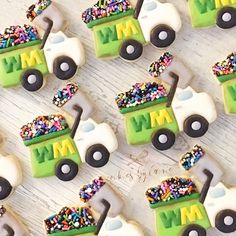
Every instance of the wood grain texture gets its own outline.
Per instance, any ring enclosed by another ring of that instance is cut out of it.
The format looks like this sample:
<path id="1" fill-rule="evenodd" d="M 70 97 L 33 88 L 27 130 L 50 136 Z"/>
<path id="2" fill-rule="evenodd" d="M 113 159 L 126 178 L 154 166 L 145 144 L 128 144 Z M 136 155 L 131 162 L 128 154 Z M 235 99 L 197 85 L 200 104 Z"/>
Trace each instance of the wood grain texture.
<path id="1" fill-rule="evenodd" d="M 146 145 L 135 147 L 128 146 L 126 142 L 122 117 L 117 110 L 114 100 L 115 95 L 130 88 L 132 84 L 141 81 L 147 81 L 148 75 L 146 69 L 151 62 L 159 57 L 163 51 L 156 49 L 149 45 L 145 47 L 143 56 L 139 61 L 130 64 L 119 59 L 108 61 L 100 61 L 95 58 L 92 35 L 81 20 L 81 14 L 83 10 L 93 4 L 94 0 L 71 0 L 61 1 L 57 0 L 58 5 L 70 22 L 67 35 L 80 37 L 85 46 L 87 61 L 86 65 L 80 69 L 74 80 L 79 83 L 82 91 L 89 95 L 96 105 L 97 111 L 93 118 L 99 121 L 105 121 L 112 125 L 119 139 L 119 150 L 112 155 L 110 163 L 104 168 L 97 170 L 90 168 L 85 164 L 81 166 L 78 177 L 69 183 L 61 182 L 54 177 L 45 179 L 32 179 L 31 174 L 30 161 L 28 149 L 23 144 L 19 136 L 20 126 L 32 120 L 35 116 L 53 113 L 57 111 L 51 104 L 52 95 L 64 83 L 49 75 L 46 86 L 40 91 L 32 94 L 25 91 L 21 87 L 10 89 L 0 89 L 0 129 L 7 139 L 2 152 L 15 154 L 21 161 L 24 173 L 24 182 L 9 199 L 8 203 L 16 213 L 20 215 L 29 227 L 31 236 L 40 236 L 44 235 L 42 224 L 44 218 L 53 213 L 58 211 L 62 206 L 80 204 L 78 194 L 79 188 L 82 184 L 87 183 L 94 177 L 100 175 L 106 176 L 122 194 L 126 202 L 124 213 L 128 218 L 136 220 L 142 224 L 146 236 L 154 236 L 154 216 L 144 197 L 145 190 L 152 185 L 157 185 L 163 177 L 181 173 L 177 166 L 178 158 L 196 143 L 203 145 L 224 167 L 226 182 L 236 184 L 235 171 L 236 160 L 235 156 L 236 138 L 236 117 L 224 115 L 220 87 L 212 78 L 210 71 L 211 66 L 217 61 L 223 59 L 231 52 L 235 50 L 235 43 L 236 33 L 235 28 L 226 31 L 216 28 L 198 30 L 191 28 L 186 1 L 180 0 L 167 1 L 174 3 L 180 12 L 183 22 L 183 27 L 176 40 L 169 50 L 183 60 L 195 72 L 195 78 L 192 85 L 197 91 L 206 91 L 213 97 L 216 103 L 219 116 L 216 122 L 212 124 L 208 133 L 203 137 L 197 140 L 190 139 L 184 134 L 179 135 L 175 146 L 170 150 L 164 153 L 153 150 L 150 145 Z M 27 23 L 25 15 L 26 10 L 33 0 L 1 0 L 0 28 L 3 29 L 10 25 Z M 208 235 L 221 236 L 216 230 L 210 230 Z"/>

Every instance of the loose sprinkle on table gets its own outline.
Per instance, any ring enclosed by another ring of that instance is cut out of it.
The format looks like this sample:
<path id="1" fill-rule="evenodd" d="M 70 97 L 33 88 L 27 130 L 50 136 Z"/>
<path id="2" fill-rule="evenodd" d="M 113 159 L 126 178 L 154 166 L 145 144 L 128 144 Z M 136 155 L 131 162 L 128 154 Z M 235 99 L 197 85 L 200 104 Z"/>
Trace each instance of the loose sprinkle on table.
<path id="1" fill-rule="evenodd" d="M 37 30 L 34 26 L 26 25 L 26 24 L 22 26 L 16 25 L 18 26 L 10 26 L 8 29 L 7 27 L 3 33 L 0 33 L 0 49 L 3 49 L 16 46 L 16 45 L 23 44 L 29 42 L 34 41 L 39 39 L 39 35 Z"/>
<path id="2" fill-rule="evenodd" d="M 91 212 L 89 208 L 84 207 L 78 208 L 72 208 L 64 207 L 59 213 L 59 214 L 54 215 L 45 220 L 45 227 L 48 234 L 52 234 L 54 233 L 67 231 L 75 229 L 78 229 L 91 226 L 96 226 L 95 221 Z"/>
<path id="3" fill-rule="evenodd" d="M 185 170 L 189 170 L 190 169 L 203 157 L 204 157 L 205 153 L 203 149 L 199 145 L 195 145 L 192 150 L 191 152 L 188 152 L 181 158 L 180 163 L 184 168 Z"/>
<path id="4" fill-rule="evenodd" d="M 63 107 L 73 96 L 78 90 L 79 88 L 77 84 L 75 83 L 68 83 L 65 88 L 61 89 L 63 90 L 58 90 L 57 94 L 53 97 L 53 104 L 59 107 Z"/>
<path id="5" fill-rule="evenodd" d="M 148 70 L 150 75 L 153 77 L 157 77 L 160 76 L 161 72 L 162 74 L 166 68 L 170 65 L 173 60 L 174 57 L 169 52 L 165 52 L 158 60 L 154 62 L 150 65 Z"/>
<path id="6" fill-rule="evenodd" d="M 2 217 L 6 212 L 6 210 L 2 204 L 0 207 L 0 217 Z"/>
<path id="7" fill-rule="evenodd" d="M 44 116 L 39 116 L 33 120 L 33 122 L 23 126 L 21 129 L 20 135 L 24 141 L 33 139 L 34 138 L 51 133 L 60 131 L 65 129 L 68 128 L 68 125 L 65 119 L 62 115 L 56 115 L 58 114 L 54 115 Z"/>
<path id="8" fill-rule="evenodd" d="M 80 190 L 79 194 L 81 201 L 86 202 L 88 202 L 100 189 L 104 186 L 106 182 L 105 181 L 102 177 L 98 177 L 100 178 L 95 179 L 89 184 L 82 186 Z"/>
<path id="9" fill-rule="evenodd" d="M 87 24 L 98 19 L 105 18 L 103 17 L 108 17 L 114 15 L 120 14 L 120 13 L 128 11 L 130 8 L 131 10 L 131 6 L 128 0 L 99 0 L 94 6 L 89 8 L 85 11 L 83 12 L 82 16 L 82 20 Z"/>
<path id="10" fill-rule="evenodd" d="M 231 54 L 227 57 L 227 59 L 221 62 L 216 63 L 213 67 L 212 70 L 213 70 L 213 74 L 217 76 L 217 77 L 227 75 L 232 74 L 236 72 L 236 52 L 235 52 Z"/>
<path id="11" fill-rule="evenodd" d="M 173 177 L 166 180 L 162 181 L 161 185 L 157 186 L 158 187 L 149 188 L 146 192 L 146 196 L 150 204 L 154 204 L 162 202 L 167 202 L 172 200 L 176 200 L 180 198 L 197 192 L 196 187 L 196 186 L 191 179 L 181 178 L 177 177 Z"/>
<path id="12" fill-rule="evenodd" d="M 38 2 L 30 6 L 26 13 L 27 13 L 27 18 L 31 21 L 33 21 L 38 15 L 42 14 L 43 11 L 50 5 L 51 5 L 52 1 L 50 0 L 39 0 Z"/>
<path id="13" fill-rule="evenodd" d="M 167 96 L 167 94 L 166 90 L 162 84 L 158 84 L 155 82 L 149 82 L 145 83 L 138 83 L 133 86 L 131 90 L 127 91 L 128 92 L 118 94 L 115 100 L 119 109 L 134 107 L 138 105 L 153 101 Z"/>

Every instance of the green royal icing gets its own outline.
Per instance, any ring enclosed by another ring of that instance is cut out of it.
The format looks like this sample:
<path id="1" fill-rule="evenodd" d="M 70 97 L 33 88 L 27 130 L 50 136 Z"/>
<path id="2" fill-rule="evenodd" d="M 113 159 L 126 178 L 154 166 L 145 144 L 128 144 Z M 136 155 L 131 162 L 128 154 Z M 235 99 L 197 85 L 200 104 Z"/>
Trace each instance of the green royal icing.
<path id="1" fill-rule="evenodd" d="M 126 127 L 126 135 L 128 144 L 142 144 L 151 142 L 152 136 L 155 132 L 163 128 L 166 128 L 172 131 L 176 134 L 180 131 L 172 108 L 167 108 L 165 103 L 161 104 L 156 104 L 143 109 L 134 111 L 124 114 Z"/>
<path id="2" fill-rule="evenodd" d="M 134 19 L 133 16 L 125 16 L 123 18 L 97 25 L 93 27 L 93 31 L 94 35 L 95 43 L 96 56 L 99 58 L 111 57 L 115 57 L 119 55 L 119 50 L 121 46 L 124 41 L 130 39 L 134 39 L 138 41 L 143 44 L 145 44 L 145 40 L 140 27 L 138 20 Z"/>
<path id="3" fill-rule="evenodd" d="M 206 27 L 215 25 L 216 23 L 217 18 L 218 10 L 226 6 L 236 7 L 236 0 L 188 0 L 189 9 L 190 9 L 192 23 L 193 27 Z"/>
<path id="4" fill-rule="evenodd" d="M 199 201 L 199 194 L 194 194 L 195 198 L 190 195 L 189 200 L 186 196 L 185 201 L 181 200 L 181 201 L 176 200 L 176 201 L 172 200 L 172 204 L 168 204 L 160 206 L 155 209 L 156 221 L 156 229 L 157 235 L 180 235 L 187 226 L 192 224 L 196 224 L 201 226 L 206 229 L 209 229 L 211 226 L 205 209 L 203 205 Z"/>
<path id="5" fill-rule="evenodd" d="M 96 229 L 96 226 L 92 226 L 88 227 L 84 227 L 79 229 L 75 229 L 67 231 L 59 232 L 51 234 L 46 234 L 49 236 L 79 236 L 77 235 L 86 236 L 94 236 L 94 233 Z"/>
<path id="6" fill-rule="evenodd" d="M 80 166 L 81 160 L 78 151 L 73 139 L 70 137 L 70 133 L 62 135 L 58 137 L 54 137 L 45 141 L 38 142 L 29 146 L 31 154 L 32 175 L 36 178 L 46 177 L 55 175 L 55 169 L 59 161 L 64 159 L 68 159 L 72 160 Z"/>
<path id="7" fill-rule="evenodd" d="M 224 102 L 226 113 L 232 114 L 236 114 L 236 79 L 231 79 L 233 80 L 229 80 L 221 84 L 223 89 Z"/>
<path id="8" fill-rule="evenodd" d="M 1 53 L 0 54 L 0 85 L 3 87 L 11 87 L 19 85 L 21 81 L 21 77 L 23 72 L 28 69 L 36 69 L 42 72 L 43 76 L 44 75 L 48 74 L 48 69 L 46 61 L 43 50 L 40 49 L 41 42 L 37 40 L 37 45 L 35 41 L 34 44 L 28 44 L 29 46 L 28 47 L 25 45 L 21 47 L 19 46 L 21 45 L 11 48 L 11 50 L 6 50 L 5 52 Z M 31 57 L 31 53 L 33 52 L 36 51 L 37 55 L 41 62 L 39 65 L 35 59 L 32 60 L 34 65 L 33 66 L 29 66 L 29 65 L 26 61 L 27 67 L 28 68 L 22 69 L 22 62 L 21 55 L 23 54 L 30 59 L 32 59 Z"/>

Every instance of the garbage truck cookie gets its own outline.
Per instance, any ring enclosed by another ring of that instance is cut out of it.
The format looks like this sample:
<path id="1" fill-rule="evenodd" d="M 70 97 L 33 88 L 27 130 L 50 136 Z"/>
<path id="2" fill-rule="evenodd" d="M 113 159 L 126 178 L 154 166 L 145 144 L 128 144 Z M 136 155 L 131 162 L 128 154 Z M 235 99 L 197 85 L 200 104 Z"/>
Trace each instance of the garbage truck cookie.
<path id="1" fill-rule="evenodd" d="M 22 172 L 21 166 L 18 159 L 12 155 L 6 156 L 2 156 L 4 155 L 0 154 L 0 200 L 4 200 L 11 195 L 17 186 L 19 186 L 22 182 L 23 177 Z"/>
<path id="2" fill-rule="evenodd" d="M 135 9 L 133 9 L 129 1 L 130 0 L 99 0 L 96 4 L 84 11 L 82 15 L 82 19 L 93 32 L 95 43 L 96 56 L 99 58 L 114 58 L 119 56 L 125 60 L 129 61 L 133 61 L 139 58 L 143 52 L 143 45 L 150 43 L 158 48 L 164 48 L 170 46 L 175 40 L 176 34 L 181 28 L 182 23 L 178 12 L 172 3 L 162 3 L 157 0 L 140 0 L 138 1 Z"/>
<path id="3" fill-rule="evenodd" d="M 236 52 L 234 52 L 229 55 L 226 59 L 221 62 L 218 62 L 213 66 L 212 71 L 217 80 L 220 84 L 222 88 L 224 101 L 225 111 L 228 114 L 236 114 Z"/>
<path id="4" fill-rule="evenodd" d="M 146 196 L 148 201 L 150 205 L 150 208 L 154 210 L 156 218 L 156 236 L 168 235 L 177 236 L 189 236 L 193 235 L 200 236 L 206 236 L 206 230 L 210 228 L 210 222 L 203 204 L 199 201 L 200 195 L 198 191 L 194 182 L 190 178 L 176 177 L 172 177 L 163 181 L 158 186 L 149 188 L 146 192 Z"/>
<path id="5" fill-rule="evenodd" d="M 48 74 L 55 74 L 58 79 L 63 80 L 67 80 L 73 77 L 77 71 L 77 67 L 81 67 L 85 62 L 85 56 L 82 44 L 78 38 L 69 38 L 62 32 L 50 33 L 43 48 L 41 48 L 43 42 L 38 33 L 36 27 L 28 25 L 22 26 L 13 26 L 6 28 L 3 34 L 0 34 L 0 85 L 5 88 L 17 86 L 21 84 L 27 91 L 33 92 L 38 90 L 44 86 L 45 78 Z"/>
<path id="6" fill-rule="evenodd" d="M 169 83 L 170 87 L 168 92 L 163 84 L 155 82 L 138 83 L 133 86 L 132 89 L 124 93 L 120 93 L 115 99 L 118 107 L 125 120 L 126 136 L 128 144 L 135 145 L 150 143 L 150 141 L 157 150 L 166 150 L 172 147 L 175 143 L 176 135 L 183 130 L 189 136 L 195 138 L 203 136 L 208 130 L 210 123 L 214 122 L 217 116 L 214 103 L 210 96 L 206 93 L 197 93 L 188 85 L 192 78 L 192 74 L 184 77 L 189 70 L 184 67 L 177 59 L 174 62 L 172 54 L 166 53 L 158 60 L 150 65 L 149 72 L 152 76 L 161 78 L 165 82 Z M 169 70 L 170 76 L 165 75 L 165 70 Z M 182 88 L 176 88 L 179 84 Z"/>
<path id="7" fill-rule="evenodd" d="M 90 183 L 86 185 L 82 186 L 79 193 L 81 201 L 87 203 L 97 212 L 101 215 L 97 223 L 97 228 L 94 234 L 98 234 L 100 236 L 117 236 L 121 235 L 138 236 L 144 236 L 144 234 L 139 226 L 136 222 L 132 221 L 127 221 L 121 214 L 123 210 L 124 205 L 123 201 L 120 197 L 107 182 L 101 177 L 95 179 Z"/>
<path id="8" fill-rule="evenodd" d="M 25 226 L 11 213 L 8 207 L 7 209 L 6 207 L 1 205 L 0 208 L 0 235 L 7 236 L 29 236 L 29 233 Z"/>
<path id="9" fill-rule="evenodd" d="M 77 116 L 75 119 L 72 129 L 70 129 L 66 121 L 65 117 L 59 114 L 44 116 L 40 116 L 34 119 L 32 123 L 28 123 L 21 128 L 20 134 L 26 146 L 29 147 L 31 155 L 32 171 L 33 177 L 38 178 L 56 175 L 61 181 L 70 181 L 78 174 L 78 167 L 82 162 L 86 162 L 91 166 L 95 168 L 103 167 L 109 161 L 110 153 L 114 152 L 118 146 L 116 137 L 110 126 L 104 123 L 98 124 L 91 119 L 89 119 L 81 124 L 80 123 L 83 110 L 79 107 L 74 107 L 77 111 Z"/>
<path id="10" fill-rule="evenodd" d="M 208 27 L 216 25 L 221 28 L 224 29 L 232 28 L 232 27 L 236 26 L 236 1 L 234 0 L 188 0 L 188 3 L 193 27 L 201 28 L 204 27 Z"/>
<path id="11" fill-rule="evenodd" d="M 195 145 L 192 151 L 188 152 L 180 159 L 180 163 L 182 167 L 196 177 L 202 182 L 203 186 L 202 191 L 202 195 L 200 200 L 204 205 L 210 221 L 212 227 L 217 228 L 220 232 L 225 233 L 231 233 L 236 232 L 236 208 L 235 203 L 236 191 L 236 187 L 228 188 L 226 186 L 223 182 L 223 171 L 219 164 L 213 159 L 203 150 L 201 146 Z"/>

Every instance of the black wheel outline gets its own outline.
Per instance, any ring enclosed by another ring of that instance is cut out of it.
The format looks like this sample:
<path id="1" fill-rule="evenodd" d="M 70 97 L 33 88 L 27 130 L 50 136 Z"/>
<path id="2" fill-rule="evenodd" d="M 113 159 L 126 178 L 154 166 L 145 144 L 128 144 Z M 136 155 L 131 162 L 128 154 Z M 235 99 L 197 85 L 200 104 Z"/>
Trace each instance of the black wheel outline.
<path id="1" fill-rule="evenodd" d="M 176 138 L 174 132 L 168 129 L 164 128 L 159 130 L 158 130 L 153 134 L 152 139 L 152 144 L 157 150 L 164 151 L 169 149 L 175 144 L 175 140 Z M 167 142 L 165 143 L 164 144 L 159 141 L 159 136 L 165 134 L 168 138 Z"/>
<path id="2" fill-rule="evenodd" d="M 61 160 L 57 163 L 55 171 L 55 175 L 58 176 L 56 177 L 62 181 L 66 181 L 65 182 L 73 180 L 76 176 L 77 176 L 79 168 L 77 163 L 70 159 L 65 159 Z M 62 169 L 61 169 L 63 165 L 68 165 L 70 168 L 70 172 L 66 174 L 62 172 Z"/>
<path id="3" fill-rule="evenodd" d="M 182 234 L 182 236 L 189 236 L 189 233 L 192 231 L 197 231 L 198 235 L 199 236 L 206 236 L 207 234 L 206 229 L 199 225 L 195 224 L 190 224 L 192 225 L 187 226 L 184 230 Z"/>
<path id="4" fill-rule="evenodd" d="M 21 83 L 24 89 L 25 89 L 30 92 L 34 92 L 37 91 L 43 87 L 44 82 L 44 78 L 42 72 L 36 69 L 28 69 L 22 73 L 21 79 Z M 31 75 L 35 75 L 36 77 L 36 82 L 32 84 L 28 82 L 28 77 Z"/>
<path id="5" fill-rule="evenodd" d="M 224 210 L 223 210 L 218 213 L 215 219 L 215 225 L 217 229 L 221 232 L 226 233 L 231 233 L 236 231 L 236 212 L 232 210 L 228 209 Z M 231 226 L 227 225 L 224 223 L 225 216 L 226 217 L 229 216 L 233 218 L 234 222 Z"/>
<path id="6" fill-rule="evenodd" d="M 199 115 L 192 115 L 185 119 L 183 127 L 184 128 L 184 132 L 190 137 L 195 138 L 202 137 L 208 131 L 209 127 L 209 122 L 203 116 Z M 191 126 L 193 122 L 200 122 L 201 124 L 201 128 L 198 130 L 193 130 Z"/>
<path id="7" fill-rule="evenodd" d="M 68 80 L 72 78 L 76 73 L 77 71 L 77 66 L 73 59 L 69 57 L 65 56 L 60 56 L 55 59 L 53 63 L 53 72 L 56 76 L 58 79 L 63 80 Z M 63 63 L 67 63 L 69 65 L 69 69 L 66 71 L 61 70 L 60 65 Z"/>
<path id="8" fill-rule="evenodd" d="M 13 188 L 7 179 L 6 179 L 2 177 L 0 177 L 0 185 L 1 189 L 0 194 L 0 200 L 3 200 L 7 198 L 11 193 L 13 189 Z"/>
<path id="9" fill-rule="evenodd" d="M 175 41 L 176 37 L 176 33 L 170 26 L 163 24 L 162 24 L 153 28 L 150 35 L 150 41 L 155 47 L 160 48 L 165 48 L 169 46 Z M 163 31 L 167 32 L 168 37 L 164 40 L 161 40 L 159 37 L 160 32 L 161 32 Z"/>
<path id="10" fill-rule="evenodd" d="M 101 144 L 96 144 L 89 147 L 86 152 L 85 159 L 86 163 L 95 168 L 100 168 L 104 166 L 108 163 L 110 157 L 110 153 L 109 152 L 105 146 Z M 102 153 L 102 159 L 98 161 L 93 158 L 93 154 L 96 152 L 98 152 Z"/>
<path id="11" fill-rule="evenodd" d="M 235 25 L 236 27 L 236 9 L 232 7 L 225 7 L 223 8 L 218 11 L 217 18 L 217 23 L 216 21 L 217 26 L 223 29 L 229 29 L 234 27 Z M 225 13 L 230 13 L 231 15 L 231 20 L 227 22 L 223 21 L 223 19 L 222 18 Z"/>
<path id="12" fill-rule="evenodd" d="M 143 52 L 143 45 L 139 42 L 138 41 L 133 39 L 129 39 L 129 40 L 124 41 L 121 46 L 119 52 L 120 57 L 125 60 L 129 61 L 133 61 L 136 60 L 141 57 L 141 56 Z M 134 53 L 131 54 L 127 53 L 127 47 L 130 46 L 130 45 L 134 47 Z"/>

